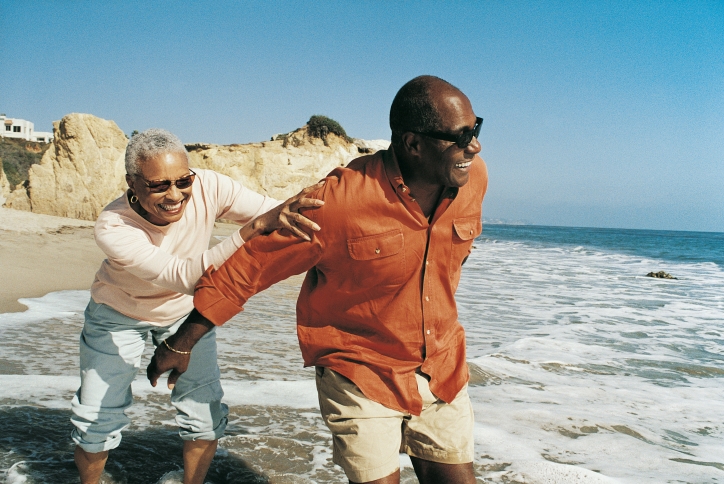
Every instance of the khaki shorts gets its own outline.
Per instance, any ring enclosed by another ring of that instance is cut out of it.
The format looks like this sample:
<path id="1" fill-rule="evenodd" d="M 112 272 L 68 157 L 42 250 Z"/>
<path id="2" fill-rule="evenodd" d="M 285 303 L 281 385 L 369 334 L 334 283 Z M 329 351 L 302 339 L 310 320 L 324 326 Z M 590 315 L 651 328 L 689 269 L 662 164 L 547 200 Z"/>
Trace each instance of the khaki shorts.
<path id="1" fill-rule="evenodd" d="M 473 430 L 474 421 L 472 408 L 467 391 L 467 386 L 462 389 L 452 403 L 448 404 L 438 399 L 430 392 L 427 378 L 417 373 L 418 388 L 423 400 L 423 409 L 420 417 L 388 408 L 365 397 L 356 385 L 338 373 L 321 367 L 316 368 L 316 380 L 321 413 L 333 436 L 333 461 L 343 468 L 349 480 L 360 483 L 383 478 L 395 472 L 399 467 L 399 453 L 404 452 L 411 456 L 434 462 L 450 464 L 462 464 L 472 462 L 474 449 Z"/>

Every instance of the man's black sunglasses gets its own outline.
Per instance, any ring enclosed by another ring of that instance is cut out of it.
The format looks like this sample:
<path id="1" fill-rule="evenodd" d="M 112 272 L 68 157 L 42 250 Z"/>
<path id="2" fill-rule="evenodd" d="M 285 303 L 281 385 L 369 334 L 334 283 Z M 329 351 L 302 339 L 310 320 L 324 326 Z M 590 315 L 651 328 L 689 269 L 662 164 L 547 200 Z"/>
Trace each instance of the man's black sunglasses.
<path id="1" fill-rule="evenodd" d="M 473 137 L 478 138 L 481 128 L 484 119 L 476 116 L 476 123 L 472 129 L 463 131 L 460 135 L 456 135 L 440 132 L 423 132 L 411 131 L 414 133 L 419 134 L 434 139 L 448 141 L 456 143 L 457 146 L 462 149 L 466 148 L 472 141 Z"/>

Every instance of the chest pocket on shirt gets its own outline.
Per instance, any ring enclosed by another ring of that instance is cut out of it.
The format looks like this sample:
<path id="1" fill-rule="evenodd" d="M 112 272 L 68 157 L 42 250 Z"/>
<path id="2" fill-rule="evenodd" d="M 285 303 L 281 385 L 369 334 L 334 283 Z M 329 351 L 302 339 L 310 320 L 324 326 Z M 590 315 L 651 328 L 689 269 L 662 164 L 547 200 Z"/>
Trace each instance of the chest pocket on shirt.
<path id="1" fill-rule="evenodd" d="M 361 287 L 382 286 L 401 284 L 404 280 L 405 268 L 404 243 L 404 237 L 400 228 L 384 233 L 346 240 L 349 253 L 352 260 L 349 266 L 355 284 Z"/>
<path id="2" fill-rule="evenodd" d="M 450 275 L 456 285 L 460 275 L 461 266 L 470 253 L 473 241 L 482 231 L 482 221 L 477 217 L 455 219 L 453 222 L 453 228 L 450 271 Z"/>

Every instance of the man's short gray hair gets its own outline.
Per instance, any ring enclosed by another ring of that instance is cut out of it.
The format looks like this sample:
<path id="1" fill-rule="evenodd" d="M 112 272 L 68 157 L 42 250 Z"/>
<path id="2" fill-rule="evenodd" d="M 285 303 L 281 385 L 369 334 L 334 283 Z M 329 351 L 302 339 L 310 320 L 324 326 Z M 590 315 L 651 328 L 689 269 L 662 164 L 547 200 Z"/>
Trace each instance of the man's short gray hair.
<path id="1" fill-rule="evenodd" d="M 188 162 L 188 153 L 180 139 L 176 136 L 168 131 L 156 128 L 151 128 L 135 135 L 131 137 L 126 149 L 125 158 L 125 165 L 127 174 L 132 175 L 138 175 L 141 171 L 141 164 L 145 161 L 157 155 L 166 153 L 183 152 Z"/>

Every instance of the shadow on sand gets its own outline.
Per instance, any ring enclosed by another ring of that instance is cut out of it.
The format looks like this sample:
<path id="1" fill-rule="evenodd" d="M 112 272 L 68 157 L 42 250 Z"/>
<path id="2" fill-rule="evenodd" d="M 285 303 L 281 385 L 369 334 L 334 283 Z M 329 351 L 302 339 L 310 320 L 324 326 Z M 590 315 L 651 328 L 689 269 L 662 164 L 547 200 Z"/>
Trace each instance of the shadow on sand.
<path id="1" fill-rule="evenodd" d="M 65 484 L 79 482 L 78 474 L 73 459 L 74 445 L 70 439 L 70 411 L 27 406 L 7 407 L 0 408 L 0 470 L 5 483 L 21 483 Z M 182 442 L 174 429 L 159 427 L 152 429 L 137 431 L 126 429 L 121 446 L 111 452 L 106 466 L 107 478 L 103 480 L 104 484 L 156 484 L 165 474 L 183 469 Z M 205 482 L 211 484 L 265 484 L 269 482 L 269 478 L 251 469 L 247 463 L 235 456 L 217 454 L 213 461 Z"/>

